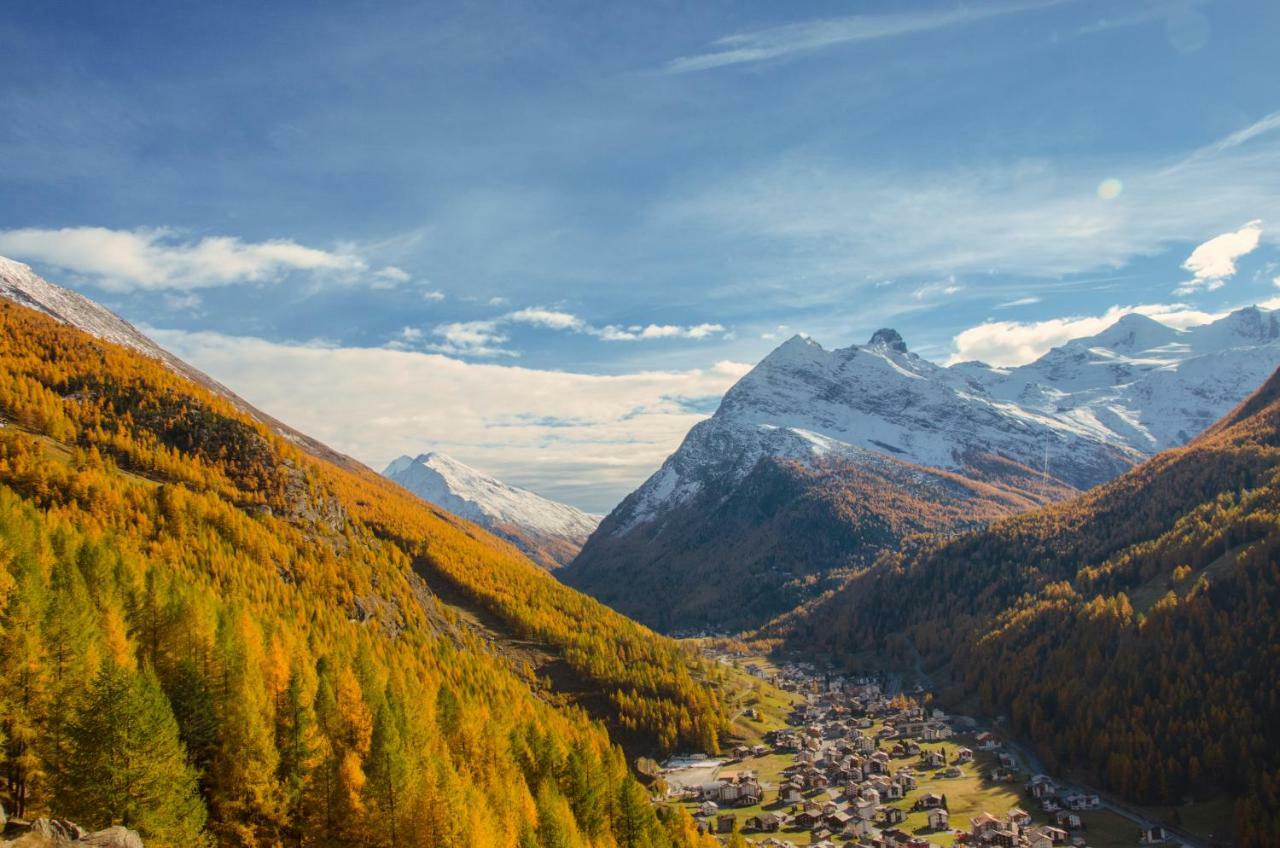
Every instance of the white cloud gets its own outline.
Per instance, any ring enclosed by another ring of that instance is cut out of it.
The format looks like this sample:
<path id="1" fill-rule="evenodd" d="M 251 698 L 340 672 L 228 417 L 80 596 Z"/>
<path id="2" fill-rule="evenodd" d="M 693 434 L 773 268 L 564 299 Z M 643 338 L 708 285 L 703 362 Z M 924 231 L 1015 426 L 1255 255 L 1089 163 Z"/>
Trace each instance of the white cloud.
<path id="1" fill-rule="evenodd" d="M 702 339 L 726 332 L 726 328 L 718 323 L 704 323 L 691 326 L 667 325 L 635 325 L 624 328 L 612 325 L 590 331 L 606 341 L 631 341 L 672 338 Z"/>
<path id="2" fill-rule="evenodd" d="M 231 236 L 208 236 L 195 240 L 185 240 L 170 229 L 113 230 L 99 227 L 74 227 L 58 229 L 25 228 L 0 231 L 0 254 L 44 264 L 84 276 L 113 291 L 147 290 L 183 290 L 275 280 L 290 271 L 354 275 L 369 271 L 365 261 L 353 253 L 312 248 L 284 239 L 248 243 Z M 375 277 L 388 282 L 406 273 L 392 265 L 374 272 Z"/>
<path id="3" fill-rule="evenodd" d="M 1037 0 L 1036 2 L 992 3 L 977 7 L 962 6 L 932 12 L 879 15 L 858 15 L 801 22 L 727 36 L 712 42 L 704 52 L 671 60 L 663 67 L 666 73 L 679 74 L 781 58 L 850 43 L 880 39 L 957 26 L 988 18 L 1055 5 L 1059 0 Z"/>
<path id="4" fill-rule="evenodd" d="M 502 356 L 518 356 L 516 352 L 501 346 L 510 339 L 508 335 L 499 328 L 499 322 L 492 320 L 445 323 L 434 328 L 433 333 L 444 341 L 431 345 L 430 349 L 440 353 L 486 358 Z"/>
<path id="5" fill-rule="evenodd" d="M 375 272 L 375 276 L 392 282 L 399 283 L 407 282 L 411 278 L 409 274 L 402 269 L 395 266 L 387 266 Z"/>
<path id="6" fill-rule="evenodd" d="M 1169 326 L 1180 329 L 1211 322 L 1226 313 L 1208 313 L 1182 303 L 1129 306 L 1112 306 L 1102 315 L 1065 317 L 1033 322 L 989 321 L 962 331 L 953 338 L 953 352 L 947 363 L 979 360 L 994 366 L 1016 366 L 1035 360 L 1051 349 L 1073 339 L 1091 336 L 1101 332 L 1129 313 L 1143 314 Z"/>
<path id="7" fill-rule="evenodd" d="M 963 290 L 963 286 L 957 284 L 954 277 L 950 277 L 947 281 L 925 284 L 915 289 L 911 294 L 912 299 L 919 301 L 931 300 L 940 295 L 946 297 L 956 294 Z"/>
<path id="8" fill-rule="evenodd" d="M 1041 302 L 1041 298 L 1037 296 L 1028 296 L 996 304 L 996 308 L 1002 309 L 1036 304 Z"/>
<path id="9" fill-rule="evenodd" d="M 446 296 L 443 292 L 432 290 L 427 290 L 422 293 L 422 300 L 430 302 L 439 302 L 444 300 Z"/>
<path id="10" fill-rule="evenodd" d="M 690 326 L 649 324 L 623 327 L 612 325 L 601 327 L 594 326 L 575 314 L 562 310 L 543 307 L 528 307 L 486 320 L 443 324 L 434 329 L 435 334 L 445 341 L 430 347 L 437 352 L 477 357 L 516 356 L 517 352 L 501 347 L 510 337 L 502 328 L 511 324 L 521 324 L 553 330 L 585 334 L 606 341 L 635 341 L 678 338 L 699 340 L 726 333 L 726 327 L 717 323 L 704 323 Z"/>
<path id="11" fill-rule="evenodd" d="M 721 395 L 751 366 L 723 361 L 706 368 L 605 376 L 540 370 L 490 363 L 471 363 L 423 352 L 274 343 L 258 339 L 168 330 L 147 330 L 158 343 L 207 372 L 271 414 L 380 470 L 394 456 L 437 448 L 506 479 L 593 510 L 606 510 L 655 470 L 693 424 L 705 417 L 705 399 Z"/>
<path id="12" fill-rule="evenodd" d="M 506 315 L 506 320 L 553 329 L 579 331 L 586 327 L 585 322 L 577 316 L 567 312 L 539 307 L 530 307 Z"/>
<path id="13" fill-rule="evenodd" d="M 1199 245 L 1181 266 L 1192 273 L 1194 278 L 1176 289 L 1176 294 L 1189 294 L 1202 287 L 1211 291 L 1222 287 L 1229 278 L 1237 273 L 1236 260 L 1256 249 L 1260 242 L 1262 230 L 1260 220 L 1253 220 L 1238 230 L 1219 235 Z"/>

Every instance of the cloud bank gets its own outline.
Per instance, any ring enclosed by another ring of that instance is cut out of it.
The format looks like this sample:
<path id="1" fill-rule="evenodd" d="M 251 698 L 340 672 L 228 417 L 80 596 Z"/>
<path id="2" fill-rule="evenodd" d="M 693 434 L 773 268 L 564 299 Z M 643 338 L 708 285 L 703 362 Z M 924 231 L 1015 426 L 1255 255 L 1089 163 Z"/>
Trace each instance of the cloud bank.
<path id="1" fill-rule="evenodd" d="M 601 375 L 539 370 L 494 363 L 471 363 L 436 354 L 371 348 L 340 348 L 282 343 L 212 333 L 149 329 L 148 335 L 269 413 L 380 471 L 394 456 L 439 449 L 512 482 L 591 511 L 605 512 L 649 476 L 676 447 L 691 426 L 707 416 L 709 402 L 723 394 L 751 366 L 726 360 L 700 369 Z"/>
<path id="2" fill-rule="evenodd" d="M 41 263 L 88 278 L 105 289 L 118 292 L 137 290 L 186 290 L 275 280 L 289 272 L 323 272 L 352 275 L 371 271 L 365 260 L 350 252 L 336 252 L 305 246 L 284 238 L 253 243 L 229 236 L 207 236 L 196 240 L 184 239 L 174 231 L 166 228 L 117 230 L 98 227 L 70 227 L 58 229 L 21 228 L 0 231 L 0 253 L 25 261 Z M 407 282 L 409 274 L 391 265 L 371 272 L 382 284 Z"/>

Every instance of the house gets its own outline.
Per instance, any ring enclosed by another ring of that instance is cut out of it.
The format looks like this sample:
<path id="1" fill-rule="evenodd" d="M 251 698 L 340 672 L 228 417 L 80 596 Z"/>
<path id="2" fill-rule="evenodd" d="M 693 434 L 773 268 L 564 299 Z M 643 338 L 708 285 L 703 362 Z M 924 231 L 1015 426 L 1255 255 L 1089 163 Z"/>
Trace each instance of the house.
<path id="1" fill-rule="evenodd" d="M 1140 832 L 1139 843 L 1144 845 L 1155 844 L 1159 844 L 1165 842 L 1167 838 L 1167 834 L 1164 828 L 1160 826 L 1152 826 L 1148 827 L 1143 827 Z"/>
<path id="2" fill-rule="evenodd" d="M 879 811 L 884 824 L 889 825 L 899 824 L 905 821 L 906 817 L 906 811 L 895 807 L 882 807 Z"/>
<path id="3" fill-rule="evenodd" d="M 715 802 L 707 801 L 699 805 L 698 810 L 699 815 L 710 817 L 718 812 L 719 806 Z"/>
<path id="4" fill-rule="evenodd" d="M 716 817 L 715 831 L 718 833 L 732 833 L 733 831 L 736 818 L 733 814 L 721 814 Z"/>
<path id="5" fill-rule="evenodd" d="M 820 812 L 814 812 L 806 809 L 796 814 L 792 819 L 792 824 L 799 828 L 808 830 L 817 825 L 821 820 Z"/>
<path id="6" fill-rule="evenodd" d="M 972 762 L 974 758 L 974 753 L 970 748 L 961 747 L 956 752 L 953 762 L 956 764 L 963 764 Z"/>
<path id="7" fill-rule="evenodd" d="M 993 751 L 1000 747 L 1000 741 L 995 735 L 988 732 L 979 733 L 976 739 L 979 749 L 987 751 Z"/>
<path id="8" fill-rule="evenodd" d="M 939 776 L 945 778 L 959 778 L 963 776 L 963 772 L 959 767 L 951 766 L 939 772 Z"/>
<path id="9" fill-rule="evenodd" d="M 931 722 L 924 727 L 920 733 L 919 736 L 922 741 L 940 741 L 951 737 L 952 733 L 950 726 L 941 722 Z"/>
<path id="10" fill-rule="evenodd" d="M 1057 792 L 1057 788 L 1052 779 L 1045 775 L 1034 775 L 1028 783 L 1027 788 L 1031 795 L 1038 800 L 1042 800 L 1046 798 L 1056 796 Z"/>
<path id="11" fill-rule="evenodd" d="M 765 832 L 776 832 L 783 826 L 783 818 L 775 813 L 764 813 L 747 818 L 745 823 L 745 827 L 750 830 Z"/>
<path id="12" fill-rule="evenodd" d="M 947 810 L 940 807 L 930 810 L 927 819 L 929 829 L 935 831 L 943 831 L 949 829 L 949 814 Z"/>
<path id="13" fill-rule="evenodd" d="M 1051 836 L 1044 834 L 1039 829 L 1035 829 L 1024 834 L 1024 842 L 1028 848 L 1053 848 L 1053 842 Z"/>
<path id="14" fill-rule="evenodd" d="M 1056 827 L 1043 826 L 1038 828 L 1038 832 L 1051 840 L 1053 845 L 1062 845 L 1067 843 L 1069 839 L 1069 834 L 1060 828 Z"/>
<path id="15" fill-rule="evenodd" d="M 987 835 L 992 833 L 1001 828 L 1002 822 L 997 818 L 986 811 L 970 819 L 970 834 L 975 839 L 984 839 Z"/>
<path id="16" fill-rule="evenodd" d="M 1083 828 L 1083 823 L 1079 814 L 1070 810 L 1061 810 L 1054 813 L 1054 824 L 1059 828 L 1064 828 L 1068 830 L 1077 830 Z"/>
<path id="17" fill-rule="evenodd" d="M 1019 828 L 1026 828 L 1031 826 L 1032 822 L 1032 818 L 1029 813 L 1017 807 L 1012 807 L 1007 814 L 1008 821 Z"/>
<path id="18" fill-rule="evenodd" d="M 1083 810 L 1098 809 L 1101 805 L 1101 801 L 1099 796 L 1095 794 L 1074 793 L 1062 799 L 1067 809 L 1076 811 Z"/>
<path id="19" fill-rule="evenodd" d="M 940 808 L 944 806 L 944 800 L 942 796 L 938 794 L 930 792 L 923 795 L 915 802 L 914 808 L 919 810 L 928 809 Z"/>
<path id="20" fill-rule="evenodd" d="M 921 762 L 925 768 L 930 769 L 942 768 L 946 763 L 945 753 L 940 749 L 923 751 L 920 756 Z"/>
<path id="21" fill-rule="evenodd" d="M 906 842 L 910 837 L 905 833 L 898 829 L 894 828 L 882 831 L 881 835 L 883 842 L 884 848 L 905 848 Z"/>
<path id="22" fill-rule="evenodd" d="M 824 821 L 827 826 L 834 832 L 841 833 L 853 821 L 854 816 L 846 812 L 837 810 L 825 816 Z"/>

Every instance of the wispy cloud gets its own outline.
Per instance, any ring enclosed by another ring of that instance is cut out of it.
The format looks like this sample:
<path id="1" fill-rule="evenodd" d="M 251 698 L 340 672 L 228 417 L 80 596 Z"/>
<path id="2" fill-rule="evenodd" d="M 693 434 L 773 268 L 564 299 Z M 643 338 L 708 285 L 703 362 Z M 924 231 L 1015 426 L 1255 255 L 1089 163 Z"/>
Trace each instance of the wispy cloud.
<path id="1" fill-rule="evenodd" d="M 1017 307 L 1022 306 L 1033 305 L 1041 302 L 1042 298 L 1038 296 L 1028 296 L 996 304 L 996 308 L 1001 309 Z"/>
<path id="2" fill-rule="evenodd" d="M 846 44 L 894 37 L 964 25 L 985 19 L 1052 6 L 1066 0 L 1038 0 L 1038 2 L 992 3 L 974 7 L 962 6 L 932 12 L 879 15 L 857 15 L 800 22 L 726 36 L 710 43 L 704 52 L 672 59 L 662 68 L 666 73 L 679 74 L 782 58 Z"/>
<path id="3" fill-rule="evenodd" d="M 447 354 L 486 358 L 505 356 L 519 356 L 517 352 L 504 346 L 510 339 L 507 327 L 517 324 L 587 335 L 611 342 L 627 342 L 664 339 L 684 339 L 701 340 L 726 333 L 726 327 L 717 323 L 703 323 L 691 326 L 663 324 L 597 326 L 572 313 L 563 310 L 543 307 L 528 307 L 485 320 L 447 323 L 436 326 L 432 333 L 442 340 L 427 347 L 431 350 Z"/>
<path id="4" fill-rule="evenodd" d="M 1137 257 L 1156 255 L 1174 246 L 1238 228 L 1242 218 L 1280 219 L 1280 121 L 1268 117 L 1189 155 L 1170 160 L 1135 159 L 1123 162 L 1025 160 L 940 169 L 887 170 L 799 155 L 716 179 L 655 207 L 654 217 L 672 232 L 695 233 L 733 258 L 742 274 L 765 279 L 785 276 L 838 281 L 1005 274 L 1050 278 L 1121 267 Z M 1124 179 L 1125 193 L 1109 200 L 1100 199 L 1095 190 L 1101 180 L 1118 174 Z M 834 285 L 813 289 L 835 300 L 846 296 L 847 289 Z M 1276 234 L 1268 229 L 1261 237 L 1270 241 Z"/>
<path id="5" fill-rule="evenodd" d="M 0 231 L 0 254 L 44 264 L 85 277 L 110 291 L 153 290 L 186 290 L 275 280 L 290 272 L 326 273 L 353 276 L 369 272 L 376 280 L 398 283 L 408 279 L 408 273 L 391 265 L 372 272 L 365 260 L 353 252 L 327 250 L 305 246 L 284 238 L 251 243 L 232 236 L 207 236 L 193 241 L 168 228 L 117 230 L 95 227 L 76 227 L 57 229 L 22 228 Z"/>

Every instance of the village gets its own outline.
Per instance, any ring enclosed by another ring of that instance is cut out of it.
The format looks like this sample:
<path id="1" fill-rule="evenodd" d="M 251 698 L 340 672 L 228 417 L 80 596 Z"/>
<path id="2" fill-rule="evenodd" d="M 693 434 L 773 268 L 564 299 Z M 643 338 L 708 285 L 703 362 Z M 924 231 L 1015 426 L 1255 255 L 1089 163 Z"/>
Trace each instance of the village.
<path id="1" fill-rule="evenodd" d="M 1132 820 L 1104 807 L 1101 797 L 1061 785 L 1048 775 L 1029 772 L 1025 759 L 993 732 L 981 730 L 975 720 L 924 707 L 920 698 L 886 694 L 886 682 L 875 677 L 853 678 L 825 674 L 804 663 L 775 666 L 759 661 L 742 664 L 741 671 L 753 678 L 755 694 L 737 722 L 747 740 L 719 759 L 698 755 L 673 758 L 663 764 L 659 786 L 664 802 L 685 804 L 702 830 L 726 838 L 734 835 L 766 848 L 851 848 L 947 848 L 954 845 L 1002 848 L 1118 848 L 1128 846 L 1183 844 L 1158 826 Z"/>

